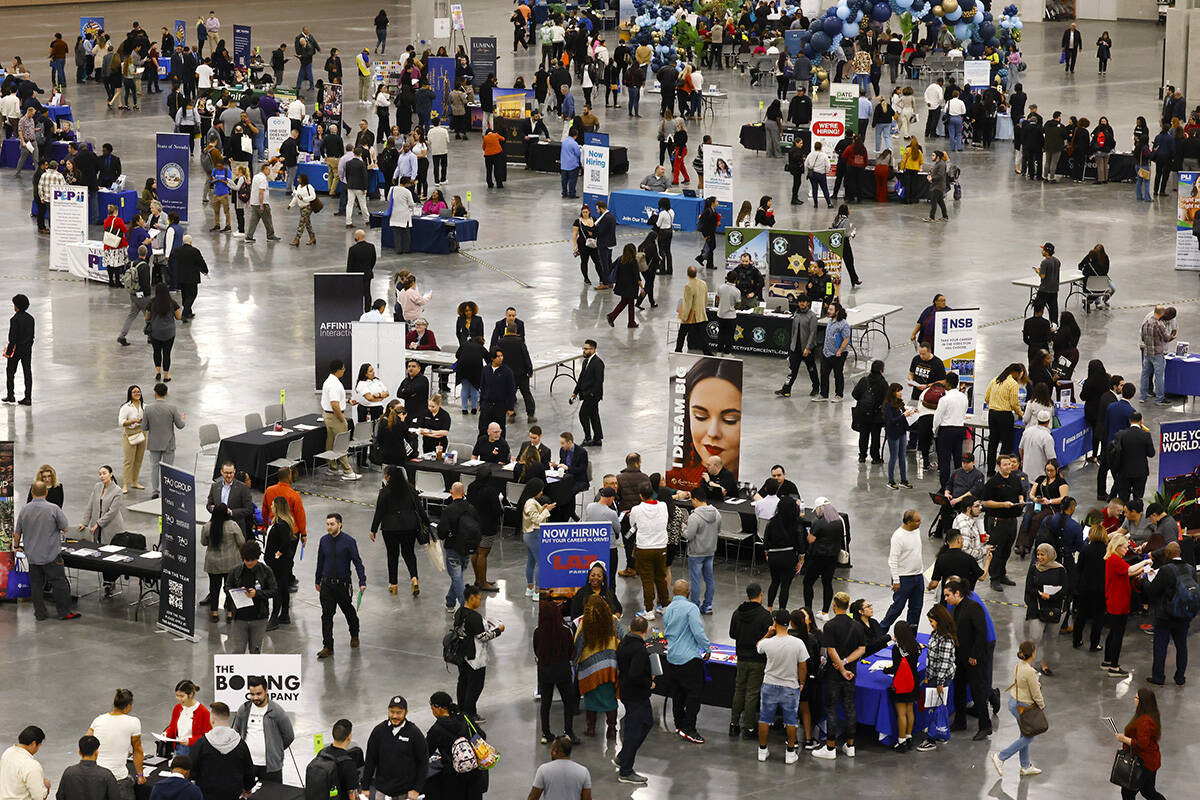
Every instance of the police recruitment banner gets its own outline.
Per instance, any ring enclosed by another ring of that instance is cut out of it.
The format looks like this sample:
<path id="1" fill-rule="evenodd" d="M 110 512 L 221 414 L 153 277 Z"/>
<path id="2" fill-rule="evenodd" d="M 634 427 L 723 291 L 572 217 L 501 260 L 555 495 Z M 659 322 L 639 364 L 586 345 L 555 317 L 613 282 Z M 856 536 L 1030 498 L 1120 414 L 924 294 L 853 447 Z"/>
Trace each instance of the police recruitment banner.
<path id="1" fill-rule="evenodd" d="M 351 323 L 358 320 L 362 313 L 362 276 L 355 273 L 315 273 L 314 278 L 314 322 L 315 386 L 319 391 L 329 374 L 329 363 L 338 358 L 346 364 L 346 372 L 341 380 L 348 390 L 354 373 Z"/>
<path id="2" fill-rule="evenodd" d="M 188 221 L 188 182 L 190 157 L 189 146 L 189 135 L 183 134 L 159 132 L 156 137 L 157 192 L 164 211 L 177 213 L 181 221 Z"/>
<path id="3" fill-rule="evenodd" d="M 593 216 L 596 216 L 596 203 L 602 201 L 607 204 L 609 191 L 609 164 L 610 154 L 608 134 L 588 132 L 584 134 L 584 141 L 582 149 L 583 202 L 592 209 Z"/>
<path id="4" fill-rule="evenodd" d="M 482 85 L 489 75 L 495 76 L 497 72 L 497 41 L 495 36 L 469 37 L 469 50 L 470 60 L 473 71 L 472 85 L 477 88 Z"/>
<path id="5" fill-rule="evenodd" d="M 431 87 L 434 92 L 434 98 L 432 109 L 439 119 L 448 115 L 445 110 L 448 96 L 455 86 L 456 63 L 454 58 L 444 57 L 431 57 L 428 61 L 428 75 Z"/>
<path id="6" fill-rule="evenodd" d="M 708 143 L 702 146 L 703 153 L 702 162 L 704 181 L 704 194 L 717 197 L 718 208 L 727 229 L 733 224 L 734 182 L 734 159 L 732 146 Z"/>
<path id="7" fill-rule="evenodd" d="M 0 599 L 6 599 L 10 573 L 14 572 L 16 556 L 13 546 L 13 535 L 15 512 L 13 484 L 14 478 L 14 442 L 10 440 L 0 441 Z"/>
<path id="8" fill-rule="evenodd" d="M 303 683 L 302 676 L 302 657 L 298 654 L 214 654 L 213 659 L 214 688 L 213 701 L 223 702 L 235 711 L 248 700 L 247 682 L 250 677 L 259 676 L 263 678 L 269 698 L 287 712 L 299 712 L 301 703 Z"/>
<path id="9" fill-rule="evenodd" d="M 835 145 L 844 137 L 846 130 L 846 117 L 845 108 L 814 108 L 810 126 L 811 134 L 815 150 L 815 142 L 822 142 L 822 152 L 826 154 L 831 164 L 836 166 L 837 156 L 834 150 Z"/>
<path id="10" fill-rule="evenodd" d="M 176 45 L 182 47 L 186 46 L 186 42 L 187 24 L 185 20 L 176 19 L 174 22 L 174 37 Z"/>
<path id="11" fill-rule="evenodd" d="M 843 264 L 844 232 L 840 230 L 808 231 L 755 228 L 731 228 L 726 231 L 725 260 L 726 269 L 731 270 L 744 262 L 743 256 L 749 256 L 749 263 L 763 273 L 768 297 L 783 297 L 793 301 L 803 294 L 809 277 L 809 266 L 820 260 L 828 274 L 839 280 Z"/>
<path id="12" fill-rule="evenodd" d="M 574 523 L 547 523 L 539 525 L 539 566 L 537 577 L 539 589 L 561 589 L 582 587 L 586 582 L 587 573 L 592 564 L 598 561 L 604 564 L 607 572 L 612 566 L 609 562 L 611 546 L 611 527 L 610 523 L 578 522 Z"/>
<path id="13" fill-rule="evenodd" d="M 158 491 L 161 499 L 161 524 L 160 545 L 162 572 L 158 610 L 158 627 L 191 640 L 196 641 L 195 597 L 196 561 L 195 480 L 193 474 L 163 463 Z"/>
<path id="14" fill-rule="evenodd" d="M 84 186 L 64 186 L 52 190 L 50 205 L 50 261 L 49 266 L 51 270 L 66 271 L 70 270 L 70 256 L 68 245 L 86 242 L 88 231 L 88 188 Z"/>
<path id="15" fill-rule="evenodd" d="M 712 356 L 672 353 L 669 357 L 667 459 L 665 485 L 678 490 L 690 491 L 700 484 L 705 459 L 716 455 L 736 479 L 738 475 L 742 418 L 743 368 L 742 360 Z"/>
<path id="16" fill-rule="evenodd" d="M 1175 270 L 1200 271 L 1200 229 L 1195 222 L 1200 207 L 1200 172 L 1179 172 L 1177 211 L 1177 229 Z"/>
<path id="17" fill-rule="evenodd" d="M 239 25 L 235 24 L 233 36 L 233 66 L 249 70 L 252 49 L 251 38 L 251 27 L 246 25 Z"/>
<path id="18" fill-rule="evenodd" d="M 966 308 L 938 311 L 935 315 L 935 332 L 933 346 L 933 353 L 943 361 L 946 370 L 956 372 L 960 380 L 959 389 L 968 395 L 968 412 L 973 411 L 973 394 L 975 383 L 975 372 L 977 325 L 978 308 Z"/>

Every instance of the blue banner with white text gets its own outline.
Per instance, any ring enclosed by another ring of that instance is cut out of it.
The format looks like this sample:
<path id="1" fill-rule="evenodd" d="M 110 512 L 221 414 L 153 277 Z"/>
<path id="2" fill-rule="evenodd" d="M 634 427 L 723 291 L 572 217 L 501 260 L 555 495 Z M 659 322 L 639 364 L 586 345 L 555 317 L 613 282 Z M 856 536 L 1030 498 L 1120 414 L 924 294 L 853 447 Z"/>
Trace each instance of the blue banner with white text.
<path id="1" fill-rule="evenodd" d="M 250 62 L 252 49 L 251 44 L 251 27 L 249 26 L 234 24 L 234 49 L 233 54 L 234 66 L 248 70 Z"/>
<path id="2" fill-rule="evenodd" d="M 1160 489 L 1166 480 L 1180 476 L 1189 475 L 1200 466 L 1200 419 L 1161 423 L 1158 446 L 1159 452 L 1158 472 Z"/>
<path id="3" fill-rule="evenodd" d="M 181 221 L 188 221 L 188 181 L 190 160 L 189 143 L 189 134 L 161 133 L 156 134 L 156 168 L 158 197 L 165 212 L 173 212 L 179 215 Z"/>
<path id="4" fill-rule="evenodd" d="M 549 523 L 540 525 L 539 544 L 539 567 L 537 581 L 539 589 L 559 589 L 580 587 L 586 583 L 588 568 L 597 561 L 604 563 L 607 569 L 612 568 L 609 563 L 612 526 L 608 523 L 579 522 L 575 523 Z"/>

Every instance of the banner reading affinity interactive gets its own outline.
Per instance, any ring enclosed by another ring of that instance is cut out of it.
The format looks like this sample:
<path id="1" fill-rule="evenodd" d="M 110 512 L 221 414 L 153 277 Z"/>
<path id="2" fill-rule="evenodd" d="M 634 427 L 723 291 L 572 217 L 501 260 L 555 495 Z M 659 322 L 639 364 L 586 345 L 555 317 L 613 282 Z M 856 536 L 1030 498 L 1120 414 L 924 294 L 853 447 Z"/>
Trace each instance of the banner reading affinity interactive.
<path id="1" fill-rule="evenodd" d="M 609 562 L 611 543 L 611 525 L 607 523 L 581 522 L 577 523 L 546 523 L 540 525 L 538 584 L 538 589 L 557 589 L 581 587 L 586 583 L 587 573 L 592 564 L 598 561 L 605 564 L 607 571 L 612 566 Z"/>
<path id="2" fill-rule="evenodd" d="M 743 381 L 742 360 L 709 356 L 674 353 L 669 355 L 668 400 L 668 441 L 665 485 L 672 488 L 689 491 L 700 484 L 705 460 L 713 455 L 719 457 L 723 466 L 737 478 L 740 459 Z"/>
<path id="3" fill-rule="evenodd" d="M 84 186 L 65 186 L 53 190 L 51 198 L 50 221 L 50 270 L 66 271 L 70 269 L 70 258 L 67 245 L 86 242 L 88 230 L 88 188 Z"/>
<path id="4" fill-rule="evenodd" d="M 1200 227 L 1195 220 L 1200 209 L 1200 172 L 1179 172 L 1176 253 L 1175 269 L 1182 270 L 1200 271 Z"/>
<path id="5" fill-rule="evenodd" d="M 973 393 L 975 382 L 976 336 L 976 322 L 977 308 L 953 309 L 935 313 L 935 333 L 932 352 L 942 359 L 946 370 L 956 372 L 960 380 L 959 389 L 968 395 L 968 412 L 973 411 Z"/>
<path id="6" fill-rule="evenodd" d="M 597 216 L 596 203 L 602 201 L 607 203 L 609 191 L 609 161 L 610 155 L 608 134 L 588 132 L 584 134 L 584 144 L 582 150 L 583 180 L 583 202 L 592 209 L 593 217 Z"/>
<path id="7" fill-rule="evenodd" d="M 162 464 L 160 490 L 162 513 L 160 547 L 162 554 L 162 571 L 158 623 L 159 627 L 195 641 L 195 592 L 196 566 L 194 555 L 196 551 L 195 480 L 193 475 L 173 466 Z"/>
<path id="8" fill-rule="evenodd" d="M 157 187 L 158 196 L 164 211 L 177 213 L 181 221 L 188 221 L 188 182 L 190 157 L 189 148 L 189 134 L 161 133 L 156 134 Z"/>
<path id="9" fill-rule="evenodd" d="M 351 323 L 359 319 L 362 313 L 362 275 L 351 273 L 316 273 L 314 277 L 314 288 L 315 386 L 319 390 L 329 374 L 329 365 L 332 360 L 339 359 L 346 363 L 347 370 L 341 381 L 349 389 L 354 372 Z"/>
<path id="10" fill-rule="evenodd" d="M 837 276 L 841 273 L 843 261 L 844 232 L 840 230 L 816 231 L 805 231 L 753 228 L 731 228 L 726 231 L 725 262 L 727 271 L 741 264 L 743 254 L 750 256 L 750 263 L 766 276 L 767 297 L 785 297 L 793 300 L 803 293 L 809 277 L 808 268 L 815 261 L 821 261 L 828 273 Z"/>

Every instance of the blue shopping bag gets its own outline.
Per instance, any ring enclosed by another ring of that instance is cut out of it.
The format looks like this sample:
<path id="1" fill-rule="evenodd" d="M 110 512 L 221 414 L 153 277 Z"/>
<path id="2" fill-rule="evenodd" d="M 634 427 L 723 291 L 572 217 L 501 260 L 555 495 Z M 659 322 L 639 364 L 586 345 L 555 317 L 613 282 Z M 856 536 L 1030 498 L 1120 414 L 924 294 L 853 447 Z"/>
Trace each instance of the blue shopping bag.
<path id="1" fill-rule="evenodd" d="M 950 728 L 950 723 L 948 707 L 944 704 L 930 709 L 929 722 L 927 728 L 927 734 L 932 739 L 940 741 L 949 741 L 951 737 Z"/>
<path id="2" fill-rule="evenodd" d="M 5 598 L 9 600 L 27 599 L 31 598 L 31 586 L 27 560 L 22 554 L 18 554 L 9 572 L 5 594 Z"/>

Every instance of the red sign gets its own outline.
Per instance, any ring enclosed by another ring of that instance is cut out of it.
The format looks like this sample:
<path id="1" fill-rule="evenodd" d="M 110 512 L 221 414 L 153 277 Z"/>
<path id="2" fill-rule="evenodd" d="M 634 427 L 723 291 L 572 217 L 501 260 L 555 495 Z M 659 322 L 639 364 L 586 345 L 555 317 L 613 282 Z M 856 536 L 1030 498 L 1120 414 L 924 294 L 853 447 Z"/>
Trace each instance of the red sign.
<path id="1" fill-rule="evenodd" d="M 814 122 L 812 126 L 812 135 L 820 137 L 835 137 L 840 138 L 844 135 L 845 129 L 844 123 L 836 120 Z"/>

